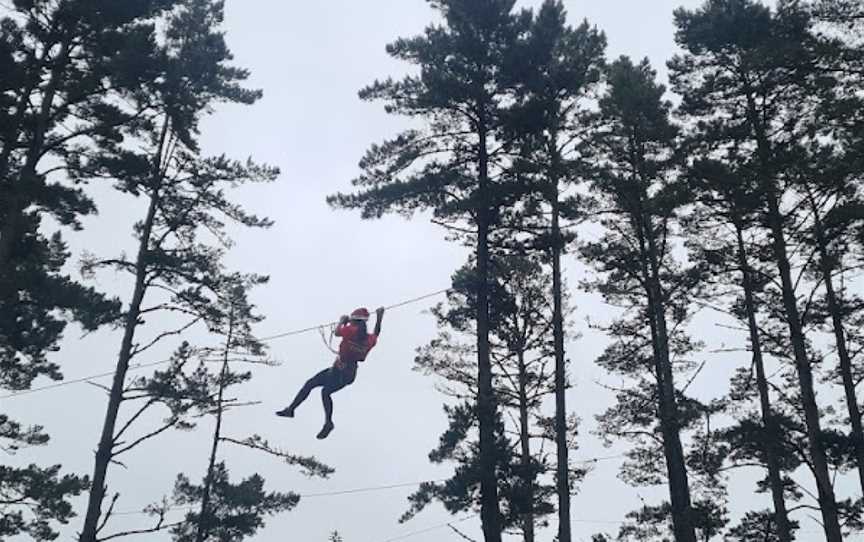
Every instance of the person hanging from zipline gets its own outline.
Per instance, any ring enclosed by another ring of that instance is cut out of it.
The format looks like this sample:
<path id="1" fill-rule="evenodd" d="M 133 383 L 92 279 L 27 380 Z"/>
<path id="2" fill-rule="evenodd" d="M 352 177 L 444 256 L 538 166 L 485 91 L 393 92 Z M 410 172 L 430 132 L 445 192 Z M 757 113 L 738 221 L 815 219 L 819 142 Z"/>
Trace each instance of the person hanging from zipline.
<path id="1" fill-rule="evenodd" d="M 381 330 L 384 308 L 376 309 L 376 323 L 373 333 L 367 333 L 367 322 L 370 312 L 365 308 L 359 308 L 347 316 L 341 317 L 334 333 L 338 337 L 342 338 L 335 363 L 330 367 L 319 372 L 305 383 L 289 406 L 277 412 L 278 416 L 293 418 L 297 407 L 307 399 L 313 388 L 322 387 L 322 399 L 325 415 L 325 424 L 316 437 L 324 440 L 334 428 L 332 394 L 353 383 L 355 379 L 359 363 L 364 361 L 370 350 L 376 346 Z"/>

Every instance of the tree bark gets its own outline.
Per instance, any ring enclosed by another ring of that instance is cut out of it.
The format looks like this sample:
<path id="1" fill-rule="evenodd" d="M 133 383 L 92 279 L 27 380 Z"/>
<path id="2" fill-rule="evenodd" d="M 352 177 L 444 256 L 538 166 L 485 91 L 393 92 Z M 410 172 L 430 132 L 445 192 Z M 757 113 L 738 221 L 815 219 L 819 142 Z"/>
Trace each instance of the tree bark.
<path id="1" fill-rule="evenodd" d="M 555 417 L 556 441 L 558 509 L 559 523 L 558 538 L 559 542 L 571 542 L 569 455 L 567 424 L 566 395 L 567 385 L 565 359 L 563 321 L 563 294 L 561 270 L 561 256 L 560 205 L 558 194 L 558 180 L 555 172 L 550 189 L 554 191 L 551 195 L 552 217 L 552 271 L 553 293 L 553 337 L 555 360 Z M 553 162 L 553 170 L 557 171 L 557 164 Z"/>
<path id="2" fill-rule="evenodd" d="M 132 299 L 124 324 L 124 333 L 113 380 L 101 436 L 95 456 L 95 463 L 84 526 L 79 538 L 79 542 L 97 542 L 97 525 L 101 515 L 101 506 L 106 491 L 105 482 L 108 467 L 113 457 L 114 433 L 125 384 L 125 379 L 132 353 L 134 337 L 145 292 L 145 279 L 149 241 L 158 202 L 158 197 L 155 193 L 151 198 L 147 216 L 145 220 L 136 263 L 136 280 Z"/>
<path id="3" fill-rule="evenodd" d="M 655 377 L 657 381 L 658 410 L 668 481 L 675 542 L 697 542 L 690 491 L 683 446 L 681 440 L 673 372 L 669 350 L 669 339 L 666 318 L 666 309 L 660 275 L 660 255 L 658 250 L 651 216 L 645 208 L 648 194 L 638 178 L 633 181 L 641 185 L 636 191 L 632 218 L 639 241 L 641 268 L 648 304 L 648 315 L 651 332 Z M 633 149 L 632 156 L 641 156 L 639 149 Z M 635 164 L 637 171 L 641 171 L 643 165 Z"/>
<path id="4" fill-rule="evenodd" d="M 778 198 L 773 186 L 767 190 L 768 217 L 772 234 L 772 245 L 775 261 L 781 278 L 783 302 L 786 320 L 789 330 L 798 377 L 807 430 L 808 441 L 814 474 L 816 479 L 820 511 L 827 542 L 843 542 L 839 520 L 836 499 L 831 482 L 825 452 L 820 439 L 822 433 L 819 410 L 814 389 L 812 369 L 808 356 L 793 283 L 783 227 L 783 218 L 779 208 Z"/>
<path id="5" fill-rule="evenodd" d="M 196 535 L 196 542 L 204 542 L 209 534 L 210 526 L 210 504 L 214 473 L 219 442 L 220 442 L 223 416 L 223 408 L 224 392 L 229 366 L 229 354 L 233 338 L 233 330 L 234 322 L 233 309 L 230 316 L 222 367 L 220 375 L 217 399 L 216 420 L 207 470 L 205 477 Z"/>
<path id="6" fill-rule="evenodd" d="M 775 520 L 779 542 L 789 542 L 793 541 L 785 501 L 783 484 L 778 456 L 777 441 L 781 433 L 772 412 L 761 346 L 761 338 L 756 318 L 753 283 L 743 237 L 743 229 L 739 221 L 734 219 L 737 238 L 737 258 L 742 277 L 742 285 L 744 293 L 749 335 L 756 372 L 757 387 L 760 399 L 761 417 L 768 441 L 763 451 L 765 457 L 775 514 Z"/>
<path id="7" fill-rule="evenodd" d="M 653 321 L 652 332 L 654 347 L 655 371 L 658 382 L 658 404 L 665 459 L 669 484 L 673 523 L 673 529 L 676 542 L 696 542 L 696 538 L 689 484 L 683 447 L 681 442 L 675 389 L 669 349 L 669 340 L 665 314 L 665 304 L 662 297 L 656 253 L 656 246 L 650 233 L 647 237 L 648 243 L 648 255 L 651 268 L 649 278 L 649 312 Z"/>
<path id="8" fill-rule="evenodd" d="M 479 204 L 477 214 L 477 308 L 478 396 L 478 415 L 479 429 L 481 496 L 481 519 L 485 542 L 501 542 L 501 520 L 497 488 L 495 438 L 496 406 L 493 392 L 489 337 L 489 318 L 488 279 L 489 247 L 488 243 L 490 214 L 487 140 L 488 136 L 486 126 L 481 117 L 478 129 L 479 161 Z"/>
<path id="9" fill-rule="evenodd" d="M 837 504 L 830 478 L 825 451 L 820 440 L 822 434 L 819 411 L 813 381 L 812 368 L 808 356 L 792 278 L 782 215 L 770 157 L 772 152 L 765 125 L 757 108 L 755 94 L 746 74 L 741 73 L 747 104 L 747 118 L 752 130 L 764 186 L 763 190 L 767 207 L 767 220 L 772 239 L 772 252 L 781 280 L 781 288 L 786 322 L 789 329 L 805 417 L 810 455 L 817 486 L 818 498 L 822 520 L 827 542 L 842 542 L 842 533 L 839 521 Z"/>
<path id="10" fill-rule="evenodd" d="M 523 347 L 517 354 L 519 375 L 518 379 L 520 438 L 520 459 L 523 475 L 523 483 L 525 484 L 526 498 L 528 509 L 522 518 L 522 526 L 524 542 L 535 542 L 535 532 L 533 507 L 534 503 L 534 477 L 531 467 L 530 433 L 527 388 L 527 371 Z"/>

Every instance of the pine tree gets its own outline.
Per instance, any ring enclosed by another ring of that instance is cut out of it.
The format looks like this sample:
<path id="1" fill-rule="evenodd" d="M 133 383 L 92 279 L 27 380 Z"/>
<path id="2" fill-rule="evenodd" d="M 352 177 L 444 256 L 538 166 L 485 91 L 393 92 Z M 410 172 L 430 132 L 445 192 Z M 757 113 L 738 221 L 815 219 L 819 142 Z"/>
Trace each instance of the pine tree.
<path id="1" fill-rule="evenodd" d="M 550 479 L 557 470 L 553 464 L 554 454 L 543 452 L 545 441 L 555 441 L 554 421 L 541 413 L 542 400 L 555 392 L 554 373 L 554 343 L 549 333 L 553 326 L 552 305 L 549 301 L 551 278 L 536 258 L 497 252 L 492 262 L 493 277 L 490 285 L 491 355 L 493 362 L 493 386 L 501 412 L 496 427 L 497 476 L 505 530 L 520 528 L 525 541 L 535 540 L 535 526 L 556 509 L 550 499 L 556 490 Z M 471 372 L 473 348 L 463 340 L 475 335 L 472 317 L 476 309 L 475 267 L 468 265 L 457 273 L 447 306 L 440 305 L 433 310 L 441 330 L 437 338 L 417 352 L 416 369 L 441 379 L 440 390 L 456 403 L 444 406 L 449 424 L 438 445 L 428 456 L 433 463 L 455 462 L 455 473 L 448 481 L 424 484 L 410 497 L 411 507 L 401 520 L 412 518 L 434 500 L 440 501 L 452 513 L 470 510 L 476 506 L 479 481 L 479 460 L 476 435 L 478 420 L 475 404 L 478 387 L 476 375 Z M 567 464 L 568 493 L 584 472 Z M 570 418 L 567 431 L 568 447 L 574 447 L 576 428 L 575 419 Z"/>
<path id="2" fill-rule="evenodd" d="M 687 271 L 672 257 L 677 209 L 685 203 L 679 183 L 673 182 L 672 148 L 678 130 L 669 121 L 671 105 L 663 99 L 665 88 L 655 82 L 655 74 L 646 61 L 636 65 L 623 56 L 608 68 L 609 91 L 600 100 L 601 117 L 596 138 L 596 161 L 600 166 L 591 185 L 595 200 L 590 208 L 607 233 L 598 240 L 586 243 L 581 250 L 583 258 L 600 272 L 593 286 L 613 304 L 629 307 L 629 315 L 616 321 L 609 330 L 613 342 L 598 362 L 608 369 L 635 378 L 635 387 L 618 391 L 618 406 L 603 415 L 601 426 L 606 434 L 631 434 L 623 426 L 633 425 L 637 427 L 633 435 L 649 435 L 659 442 L 659 457 L 652 454 L 638 457 L 638 447 L 630 454 L 633 459 L 648 465 L 665 465 L 665 477 L 669 487 L 674 535 L 677 542 L 696 542 L 696 519 L 680 432 L 701 415 L 692 401 L 685 401 L 675 386 L 673 356 L 679 358 L 690 353 L 695 345 L 677 328 L 686 320 L 691 297 L 698 284 L 698 275 Z M 659 473 L 650 479 L 662 480 Z M 641 473 L 633 481 L 641 483 Z"/>
<path id="3" fill-rule="evenodd" d="M 533 20 L 530 33 L 516 57 L 513 79 L 517 88 L 517 105 L 511 113 L 511 128 L 519 142 L 517 159 L 519 175 L 535 179 L 537 201 L 527 207 L 539 217 L 538 229 L 542 232 L 534 245 L 545 250 L 552 265 L 553 329 L 555 348 L 557 456 L 558 460 L 559 542 L 570 542 L 570 484 L 568 478 L 566 388 L 561 265 L 561 258 L 568 240 L 561 228 L 562 207 L 572 202 L 562 201 L 567 184 L 575 180 L 580 148 L 585 140 L 579 136 L 585 132 L 586 100 L 600 79 L 605 43 L 604 35 L 584 21 L 577 29 L 567 25 L 563 4 L 558 0 L 546 0 Z M 526 220 L 520 220 L 522 230 L 528 225 Z"/>
<path id="4" fill-rule="evenodd" d="M 197 143 L 200 119 L 217 101 L 252 104 L 261 94 L 239 85 L 249 74 L 228 64 L 232 57 L 218 28 L 222 20 L 223 2 L 206 0 L 187 0 L 164 21 L 164 40 L 159 44 L 162 75 L 135 94 L 136 109 L 146 109 L 149 113 L 124 130 L 124 140 L 102 142 L 98 152 L 89 157 L 84 175 L 116 179 L 118 191 L 147 200 L 146 214 L 134 227 L 138 248 L 134 258 L 91 259 L 87 267 L 92 273 L 108 267 L 129 275 L 135 284 L 122 322 L 123 335 L 94 467 L 93 481 L 80 542 L 96 542 L 109 465 L 117 451 L 117 426 L 130 363 L 166 339 L 175 337 L 198 323 L 213 327 L 227 317 L 218 304 L 218 293 L 230 279 L 220 260 L 231 243 L 226 234 L 226 221 L 249 227 L 267 227 L 271 222 L 249 213 L 230 200 L 225 190 L 247 182 L 268 182 L 279 174 L 274 168 L 232 161 L 223 156 L 203 158 Z M 141 342 L 145 318 L 158 314 L 179 316 L 182 321 L 172 328 L 152 331 L 152 338 Z"/>
<path id="5" fill-rule="evenodd" d="M 854 293 L 854 276 L 851 270 L 856 264 L 855 254 L 861 254 L 860 239 L 856 235 L 864 224 L 864 199 L 861 192 L 860 179 L 864 158 L 864 142 L 861 131 L 864 121 L 860 113 L 863 104 L 859 92 L 862 81 L 864 61 L 860 40 L 856 43 L 854 36 L 864 20 L 864 10 L 844 1 L 819 2 L 814 8 L 813 17 L 825 23 L 812 25 L 810 32 L 817 45 L 817 73 L 808 82 L 808 88 L 820 98 L 814 117 L 808 122 L 815 136 L 802 141 L 797 153 L 799 160 L 793 173 L 799 199 L 811 214 L 801 242 L 814 255 L 813 282 L 822 283 L 822 295 L 815 312 L 820 327 L 832 335 L 838 363 L 838 376 L 843 388 L 860 484 L 864 493 L 864 431 L 861 409 L 856 395 L 854 352 L 850 347 L 850 329 L 856 327 L 852 322 L 861 317 L 861 301 Z"/>
<path id="6" fill-rule="evenodd" d="M 328 476 L 334 471 L 313 458 L 297 456 L 274 447 L 257 434 L 243 439 L 226 436 L 224 424 L 225 413 L 242 405 L 227 396 L 225 392 L 251 379 L 251 372 L 235 372 L 233 365 L 267 364 L 264 345 L 254 337 L 252 326 L 262 319 L 248 302 L 247 289 L 263 282 L 263 278 L 254 276 L 235 276 L 220 293 L 220 302 L 227 317 L 210 331 L 225 339 L 220 346 L 205 351 L 200 370 L 206 371 L 203 365 L 212 358 L 221 365 L 218 374 L 210 374 L 208 380 L 209 396 L 215 399 L 213 404 L 199 409 L 201 415 L 210 415 L 215 418 L 211 447 L 205 476 L 200 486 L 192 484 L 185 475 L 178 475 L 173 501 L 179 506 L 197 505 L 198 509 L 187 514 L 185 520 L 172 529 L 173 539 L 179 542 L 197 542 L 231 540 L 238 541 L 255 534 L 264 524 L 263 520 L 265 516 L 293 509 L 299 502 L 299 496 L 293 493 L 268 493 L 263 490 L 264 479 L 256 473 L 237 484 L 231 484 L 226 463 L 218 459 L 220 444 L 230 443 L 271 455 L 284 460 L 287 464 L 298 466 L 309 476 Z"/>
<path id="7" fill-rule="evenodd" d="M 339 207 L 362 209 L 364 218 L 374 218 L 392 210 L 408 214 L 421 209 L 431 209 L 437 221 L 452 225 L 464 224 L 473 234 L 477 273 L 477 365 L 479 390 L 477 406 L 479 416 L 481 485 L 481 517 L 486 542 L 501 542 L 501 521 L 495 476 L 495 430 L 496 408 L 492 384 L 492 370 L 489 347 L 489 236 L 498 224 L 501 210 L 513 201 L 516 191 L 506 186 L 506 178 L 501 175 L 503 155 L 499 143 L 503 125 L 502 113 L 509 91 L 503 69 L 517 37 L 525 32 L 529 17 L 513 15 L 514 0 L 443 0 L 430 3 L 440 12 L 442 23 L 429 26 L 421 36 L 398 40 L 387 48 L 392 57 L 418 65 L 421 74 L 400 80 L 378 81 L 361 92 L 361 99 L 385 101 L 387 111 L 423 120 L 424 128 L 408 131 L 380 145 L 373 145 L 360 164 L 364 172 L 353 183 L 359 190 L 356 194 L 332 196 L 328 201 Z"/>
<path id="8" fill-rule="evenodd" d="M 775 525 L 776 515 L 770 512 L 756 513 L 758 512 L 747 512 L 740 524 L 731 530 L 727 536 L 727 540 L 731 542 L 780 542 L 779 528 Z"/>
<path id="9" fill-rule="evenodd" d="M 212 377 L 205 367 L 192 368 L 203 352 L 183 341 L 173 353 L 164 370 L 157 370 L 151 375 L 134 378 L 125 383 L 119 395 L 118 405 L 130 409 L 131 413 L 121 420 L 119 416 L 113 435 L 109 458 L 112 464 L 122 464 L 129 453 L 169 430 L 194 430 L 201 411 L 215 408 L 215 401 L 209 386 Z M 174 524 L 166 523 L 167 504 L 150 506 L 146 511 L 155 518 L 153 525 L 139 530 L 103 533 L 110 526 L 115 514 L 115 509 L 122 496 L 119 491 L 113 493 L 106 508 L 99 510 L 98 523 L 94 532 L 94 540 L 114 539 L 126 536 L 158 532 L 171 528 Z M 162 412 L 163 418 L 157 426 L 142 428 L 140 422 L 146 413 Z M 99 497 L 105 499 L 107 487 L 103 486 Z M 96 491 L 91 483 L 89 496 L 91 500 Z M 106 393 L 114 395 L 112 388 L 103 387 Z"/>
<path id="10" fill-rule="evenodd" d="M 813 16 L 819 21 L 833 26 L 833 28 L 845 33 L 847 43 L 854 44 L 857 39 L 859 46 L 861 36 L 856 31 L 861 29 L 864 24 L 864 6 L 855 0 L 816 0 L 811 3 Z M 860 62 L 862 58 L 859 51 L 854 57 Z M 844 57 L 844 62 L 849 61 L 851 57 Z M 855 73 L 853 69 L 849 74 Z M 860 72 L 856 75 L 860 77 Z"/>
<path id="11" fill-rule="evenodd" d="M 853 235 L 856 224 L 860 225 L 864 219 L 864 201 L 856 184 L 858 171 L 845 176 L 839 171 L 846 168 L 848 154 L 837 153 L 832 149 L 824 149 L 826 156 L 815 155 L 802 151 L 804 156 L 811 157 L 809 168 L 803 172 L 804 176 L 798 183 L 801 188 L 803 201 L 810 211 L 811 221 L 803 243 L 815 254 L 814 276 L 817 284 L 821 282 L 824 293 L 811 314 L 811 319 L 820 323 L 832 333 L 838 361 L 838 375 L 844 391 L 845 403 L 851 429 L 851 438 L 861 489 L 864 493 L 864 428 L 862 424 L 862 414 L 856 391 L 856 371 L 854 365 L 854 351 L 850 351 L 848 328 L 855 319 L 861 317 L 862 301 L 846 284 L 855 281 L 850 272 L 855 265 L 850 249 L 856 245 Z M 837 169 L 833 164 L 843 164 Z"/>
<path id="12" fill-rule="evenodd" d="M 790 212 L 781 206 L 790 189 L 785 177 L 794 161 L 795 145 L 810 130 L 811 112 L 818 97 L 805 83 L 812 78 L 812 66 L 819 64 L 813 52 L 809 18 L 796 2 L 780 2 L 776 12 L 748 0 L 709 0 L 702 8 L 694 11 L 680 10 L 676 11 L 677 41 L 686 52 L 669 63 L 675 88 L 683 97 L 682 110 L 703 127 L 705 135 L 724 145 L 742 148 L 746 165 L 754 171 L 761 199 L 760 218 L 770 233 L 772 256 L 781 283 L 780 294 L 798 377 L 823 524 L 829 542 L 842 541 L 837 502 L 829 474 L 825 448 L 822 441 L 822 425 L 814 385 L 813 371 L 791 269 L 792 263 L 788 245 Z"/>
<path id="13" fill-rule="evenodd" d="M 62 228 L 80 229 L 80 218 L 96 211 L 93 203 L 82 189 L 69 181 L 85 148 L 96 141 L 118 137 L 120 127 L 132 121 L 138 112 L 120 110 L 116 104 L 136 88 L 141 81 L 152 78 L 152 19 L 175 2 L 171 1 L 89 2 L 66 0 L 15 1 L 14 11 L 0 22 L 0 66 L 4 75 L 0 103 L 0 295 L 0 361 L 9 372 L 17 372 L 24 380 L 15 384 L 22 387 L 37 374 L 59 379 L 57 367 L 45 360 L 45 354 L 58 343 L 69 316 L 90 330 L 117 317 L 118 302 L 109 300 L 73 280 L 61 270 L 70 254 L 58 231 L 43 224 L 49 216 Z"/>
<path id="14" fill-rule="evenodd" d="M 85 491 L 88 485 L 87 479 L 71 475 L 60 474 L 60 465 L 44 468 L 34 464 L 22 468 L 0 465 L 0 530 L 0 535 L 5 539 L 18 536 L 27 536 L 30 540 L 47 541 L 56 539 L 57 535 L 53 528 L 52 522 L 66 524 L 75 515 L 67 499 Z M 12 453 L 12 446 L 17 448 L 44 444 L 47 440 L 47 436 L 40 432 L 40 428 L 30 428 L 24 429 L 0 414 L 0 437 L 12 442 L 3 444 L 3 452 Z"/>
<path id="15" fill-rule="evenodd" d="M 0 232 L 0 389 L 15 391 L 27 390 L 38 377 L 62 379 L 60 367 L 47 356 L 56 349 L 68 322 L 75 319 L 88 332 L 117 319 L 120 304 L 75 281 L 63 268 L 70 255 L 60 230 L 81 229 L 80 218 L 96 211 L 93 203 L 82 190 L 63 175 L 76 167 L 80 149 L 98 139 L 115 137 L 119 126 L 132 120 L 132 115 L 123 113 L 113 104 L 151 75 L 149 57 L 153 28 L 149 20 L 171 5 L 172 1 L 88 2 L 68 0 L 17 1 L 5 6 L 0 22 Z M 59 466 L 44 468 L 33 465 L 23 468 L 1 466 L 0 493 L 9 498 L 0 511 L 0 538 L 24 532 L 35 539 L 49 539 L 54 536 L 50 521 L 66 522 L 74 515 L 64 497 L 78 495 L 87 485 L 87 479 L 59 473 Z M 47 444 L 48 436 L 38 427 L 28 428 L 0 413 L 2 448 L 9 449 Z"/>
<path id="16" fill-rule="evenodd" d="M 706 158 L 694 160 L 690 172 L 692 189 L 700 205 L 688 220 L 689 245 L 694 259 L 703 262 L 712 281 L 709 296 L 722 298 L 729 292 L 728 284 L 740 284 L 740 291 L 732 295 L 730 313 L 746 324 L 752 360 L 751 364 L 734 384 L 731 394 L 733 401 L 747 395 L 751 371 L 755 370 L 761 425 L 761 431 L 746 430 L 754 423 L 749 417 L 741 421 L 742 433 L 752 435 L 758 434 L 759 452 L 756 459 L 765 465 L 774 507 L 774 517 L 768 525 L 775 528 L 778 540 L 788 542 L 793 539 L 786 503 L 786 484 L 782 470 L 783 448 L 779 414 L 772 405 L 767 375 L 763 332 L 758 320 L 761 301 L 759 294 L 764 284 L 773 277 L 763 268 L 755 266 L 753 254 L 765 253 L 767 243 L 760 231 L 756 217 L 758 197 L 754 192 L 754 179 L 748 178 L 733 152 L 723 160 Z M 693 148 L 689 151 L 697 156 L 704 155 L 711 156 L 712 147 L 705 149 Z M 732 231 L 730 237 L 722 236 L 723 231 Z M 759 242 L 748 238 L 756 236 Z"/>

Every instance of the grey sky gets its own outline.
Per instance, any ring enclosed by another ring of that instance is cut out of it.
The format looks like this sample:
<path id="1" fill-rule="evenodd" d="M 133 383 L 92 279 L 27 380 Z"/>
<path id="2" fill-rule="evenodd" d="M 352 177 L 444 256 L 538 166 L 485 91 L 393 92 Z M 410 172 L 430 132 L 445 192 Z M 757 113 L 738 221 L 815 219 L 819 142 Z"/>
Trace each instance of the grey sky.
<path id="1" fill-rule="evenodd" d="M 253 295 L 267 319 L 258 329 L 266 335 L 328 321 L 358 305 L 383 306 L 449 286 L 450 273 L 465 261 L 465 250 L 444 241 L 444 234 L 421 216 L 410 222 L 397 217 L 363 223 L 355 213 L 331 211 L 323 201 L 327 194 L 346 189 L 367 146 L 397 132 L 404 122 L 386 115 L 380 105 L 359 102 L 357 90 L 377 77 L 400 76 L 407 68 L 387 57 L 383 46 L 398 36 L 416 35 L 432 18 L 432 13 L 423 0 L 333 0 L 326 2 L 228 0 L 225 27 L 238 64 L 253 71 L 251 85 L 265 89 L 265 98 L 253 107 L 220 108 L 204 125 L 205 151 L 279 165 L 283 174 L 277 184 L 244 189 L 241 196 L 250 209 L 277 221 L 270 231 L 237 232 L 229 262 L 234 268 L 271 274 L 271 283 Z M 336 429 L 326 442 L 314 440 L 323 416 L 315 394 L 292 421 L 276 418 L 273 411 L 284 406 L 303 381 L 332 360 L 315 333 L 273 341 L 272 353 L 284 366 L 258 369 L 241 397 L 263 403 L 228 415 L 227 433 L 238 436 L 256 432 L 298 454 L 312 454 L 337 469 L 330 480 L 309 480 L 276 461 L 241 450 L 226 449 L 225 457 L 235 479 L 257 471 L 266 477 L 269 489 L 314 493 L 442 478 L 449 468 L 430 465 L 426 457 L 445 425 L 441 396 L 433 390 L 434 381 L 411 371 L 414 348 L 434 336 L 434 323 L 419 304 L 388 313 L 380 346 L 361 369 L 356 385 L 336 395 Z M 347 542 L 378 542 L 448 521 L 451 517 L 436 505 L 405 526 L 395 522 L 405 509 L 410 488 L 353 495 L 304 499 L 296 510 L 271 520 L 255 541 L 326 541 L 329 532 L 338 529 Z M 53 439 L 51 445 L 18 459 L 42 463 L 62 462 L 67 470 L 89 474 L 106 403 L 102 392 L 86 383 L 5 401 L 2 408 L 23 421 L 45 425 Z M 608 33 L 608 57 L 626 54 L 639 58 L 647 56 L 658 69 L 674 53 L 672 11 L 678 5 L 697 6 L 694 0 L 566 1 L 571 23 L 586 18 Z M 205 465 L 210 425 L 205 422 L 197 432 L 169 434 L 127 458 L 128 469 L 111 468 L 109 490 L 122 492 L 117 509 L 132 512 L 170 492 L 178 471 L 200 480 Z M 576 386 L 568 397 L 569 405 L 583 420 L 583 445 L 576 458 L 616 455 L 621 449 L 604 449 L 589 432 L 594 426 L 593 417 L 609 404 L 609 396 L 595 381 L 614 383 L 591 362 L 604 346 L 602 337 L 586 329 L 585 316 L 601 321 L 611 314 L 596 297 L 578 294 L 577 324 L 584 337 L 569 346 Z M 665 492 L 630 489 L 616 478 L 617 461 L 605 461 L 591 473 L 572 503 L 574 540 L 588 540 L 595 531 L 615 532 L 624 513 L 640 505 L 639 495 L 653 502 Z M 86 221 L 89 229 L 70 238 L 76 253 L 113 254 L 121 247 L 132 250 L 131 225 L 141 205 L 106 191 L 100 191 L 100 217 Z M 120 339 L 117 332 L 104 331 L 82 339 L 71 330 L 58 357 L 68 379 L 111 370 Z M 712 355 L 710 365 L 691 388 L 705 398 L 721 393 L 737 359 Z M 736 476 L 734 511 L 770 503 L 765 496 L 751 497 L 755 475 Z M 739 339 L 714 325 L 715 315 L 705 314 L 694 323 L 714 346 Z M 413 542 L 457 540 L 456 535 L 444 528 L 404 539 Z M 102 276 L 99 286 L 127 297 L 128 285 L 120 280 Z M 129 514 L 116 522 L 117 529 L 147 525 L 145 519 Z M 582 268 L 572 258 L 566 262 L 571 285 L 575 285 Z M 460 529 L 479 539 L 478 521 L 462 522 Z M 71 541 L 82 520 L 76 518 L 60 539 Z M 815 523 L 801 517 L 804 529 L 814 533 Z M 167 536 L 147 536 L 145 540 L 168 540 Z M 552 540 L 553 533 L 545 530 L 541 540 Z M 848 484 L 839 495 L 852 492 Z"/>

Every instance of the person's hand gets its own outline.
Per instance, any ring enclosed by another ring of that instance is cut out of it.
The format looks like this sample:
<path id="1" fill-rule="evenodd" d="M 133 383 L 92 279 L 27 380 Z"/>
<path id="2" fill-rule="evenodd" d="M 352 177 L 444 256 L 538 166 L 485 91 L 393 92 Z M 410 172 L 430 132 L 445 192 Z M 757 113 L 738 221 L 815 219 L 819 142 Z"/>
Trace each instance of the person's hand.
<path id="1" fill-rule="evenodd" d="M 340 324 L 344 324 L 348 322 L 349 320 L 349 316 L 345 315 L 341 315 L 343 316 L 340 316 L 339 321 Z"/>
<path id="2" fill-rule="evenodd" d="M 385 312 L 385 308 L 384 307 L 380 307 L 378 308 L 377 308 L 375 312 L 379 318 Z"/>

